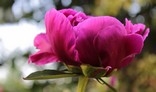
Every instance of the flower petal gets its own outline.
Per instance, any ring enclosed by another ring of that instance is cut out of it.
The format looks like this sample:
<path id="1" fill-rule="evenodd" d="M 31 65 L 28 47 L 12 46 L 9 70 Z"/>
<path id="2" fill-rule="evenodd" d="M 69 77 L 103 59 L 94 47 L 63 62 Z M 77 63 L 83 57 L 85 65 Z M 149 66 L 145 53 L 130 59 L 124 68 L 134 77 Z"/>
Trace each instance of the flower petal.
<path id="1" fill-rule="evenodd" d="M 31 62 L 39 65 L 43 65 L 50 62 L 56 62 L 57 58 L 53 53 L 53 52 L 50 45 L 46 35 L 45 33 L 40 33 L 42 34 L 38 34 L 35 38 L 34 41 L 34 45 L 35 45 L 38 50 L 39 48 L 39 51 L 38 52 L 34 54 L 29 57 L 29 62 Z"/>
<path id="2" fill-rule="evenodd" d="M 54 53 L 58 56 L 60 60 L 65 62 L 69 64 L 69 63 L 72 64 L 75 62 L 71 60 L 74 60 L 76 58 L 75 41 L 75 34 L 69 20 L 66 17 L 66 16 L 59 12 L 54 9 L 51 10 L 46 13 L 45 19 L 46 27 L 46 32 L 48 36 L 49 40 L 53 50 L 54 50 Z"/>
<path id="3" fill-rule="evenodd" d="M 115 25 L 120 25 L 118 26 L 122 29 L 125 29 L 124 26 L 120 21 L 113 17 L 107 16 L 103 16 L 105 17 L 102 16 L 100 17 L 90 17 L 81 23 L 79 23 L 77 27 L 75 27 L 79 33 L 79 31 L 81 31 L 87 34 L 87 35 L 91 33 L 96 34 L 103 29 L 110 26 Z M 121 30 L 123 31 L 119 31 L 122 32 L 124 35 L 126 32 L 126 30 Z"/>
<path id="4" fill-rule="evenodd" d="M 123 42 L 123 38 L 125 34 L 122 34 L 122 30 L 123 30 L 125 29 L 121 29 L 120 25 L 114 25 L 110 26 L 106 28 L 97 35 L 94 41 L 94 44 L 99 56 L 101 66 L 105 67 L 107 66 L 111 66 L 113 70 L 115 67 L 116 69 L 117 64 L 121 59 L 124 55 L 125 52 L 124 51 L 123 46 L 124 48 Z"/>
<path id="5" fill-rule="evenodd" d="M 29 64 L 31 62 L 37 64 L 38 65 L 42 65 L 46 64 L 50 62 L 54 62 L 58 61 L 58 60 L 57 56 L 56 58 L 54 54 L 48 52 L 44 52 L 40 51 L 34 54 L 29 57 Z"/>
<path id="6" fill-rule="evenodd" d="M 143 34 L 143 39 L 144 41 L 149 34 L 150 30 L 148 27 Z"/>
<path id="7" fill-rule="evenodd" d="M 134 60 L 135 55 L 140 53 L 143 47 L 143 39 L 141 35 L 137 34 L 130 34 L 132 35 L 127 35 L 125 38 L 125 48 L 124 46 L 125 50 L 125 56 L 120 63 L 118 67 L 119 68 L 120 68 L 127 66 L 131 61 L 132 63 L 133 58 Z"/>
<path id="8" fill-rule="evenodd" d="M 127 51 L 126 50 L 127 54 L 127 55 L 134 54 L 139 54 L 141 51 L 143 47 L 143 39 L 141 35 L 137 34 L 130 34 L 132 35 L 127 35 L 125 38 L 125 47 Z"/>
<path id="9" fill-rule="evenodd" d="M 58 11 L 62 13 L 67 17 L 71 15 L 73 16 L 78 12 L 74 10 L 69 8 L 70 9 L 63 9 Z"/>
<path id="10" fill-rule="evenodd" d="M 120 62 L 119 63 L 117 68 L 119 69 L 124 67 L 131 63 L 135 57 L 135 54 L 130 54 L 132 55 L 129 55 L 126 57 Z"/>
<path id="11" fill-rule="evenodd" d="M 45 33 L 41 33 L 37 35 L 34 40 L 34 44 L 36 47 L 36 48 L 41 50 L 44 51 L 50 52 L 51 51 L 51 47 Z"/>
<path id="12" fill-rule="evenodd" d="M 78 50 L 79 56 L 80 59 L 82 63 L 89 64 L 95 66 L 100 66 L 101 64 L 100 60 L 99 62 L 98 50 L 97 52 L 98 48 L 99 45 L 100 47 L 102 43 L 105 43 L 102 41 L 97 41 L 98 47 L 97 45 L 95 48 L 94 44 L 95 46 L 94 40 L 97 34 L 100 35 L 100 36 L 101 37 L 96 39 L 100 40 L 102 36 L 103 37 L 106 37 L 107 42 L 110 43 L 108 39 L 107 41 L 107 34 L 104 34 L 108 32 L 110 35 L 114 35 L 114 33 L 112 33 L 107 30 L 105 30 L 107 27 L 114 26 L 120 29 L 121 30 L 117 30 L 113 28 L 112 30 L 117 31 L 121 34 L 125 34 L 127 32 L 124 29 L 124 28 L 123 24 L 116 19 L 112 17 L 104 16 L 106 17 L 91 17 L 87 19 L 81 23 L 77 24 L 79 25 L 75 27 L 75 28 L 77 32 L 77 38 L 76 49 Z M 100 32 L 104 32 L 102 34 L 98 33 Z M 104 48 L 103 44 L 102 47 L 99 48 Z M 110 47 L 107 44 L 108 48 Z M 99 56 L 101 54 L 100 52 Z M 115 36 L 114 38 L 116 39 Z M 115 45 L 114 43 L 113 45 Z"/>
<path id="13" fill-rule="evenodd" d="M 140 34 L 143 38 L 143 40 L 145 40 L 149 33 L 149 28 L 146 29 L 144 24 L 138 23 L 139 24 L 134 24 L 134 25 L 131 23 L 132 22 L 126 19 L 125 29 L 126 29 L 128 34 Z"/>

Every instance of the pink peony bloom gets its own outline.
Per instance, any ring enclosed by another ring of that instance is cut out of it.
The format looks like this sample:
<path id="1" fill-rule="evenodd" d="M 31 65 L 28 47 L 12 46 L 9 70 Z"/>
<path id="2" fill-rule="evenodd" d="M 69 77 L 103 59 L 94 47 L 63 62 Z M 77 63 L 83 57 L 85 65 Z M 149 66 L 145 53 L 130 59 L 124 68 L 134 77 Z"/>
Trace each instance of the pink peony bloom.
<path id="1" fill-rule="evenodd" d="M 33 63 L 40 65 L 43 65 L 47 63 L 60 61 L 58 62 L 63 62 L 68 65 L 80 66 L 82 64 L 87 64 L 96 67 L 102 67 L 104 68 L 111 67 L 110 70 L 111 71 L 114 69 L 119 69 L 129 64 L 135 56 L 135 55 L 140 53 L 143 47 L 144 41 L 148 35 L 149 31 L 149 28 L 146 29 L 144 24 L 135 24 L 133 25 L 130 21 L 126 19 L 126 23 L 125 25 L 120 22 L 120 21 L 113 17 L 107 16 L 102 16 L 94 17 L 88 16 L 81 12 L 78 12 L 74 10 L 70 9 L 65 9 L 58 11 L 54 9 L 47 11 L 45 17 L 46 33 L 42 33 L 36 36 L 36 37 L 34 41 L 34 45 L 40 50 L 38 52 L 30 56 L 29 60 Z"/>

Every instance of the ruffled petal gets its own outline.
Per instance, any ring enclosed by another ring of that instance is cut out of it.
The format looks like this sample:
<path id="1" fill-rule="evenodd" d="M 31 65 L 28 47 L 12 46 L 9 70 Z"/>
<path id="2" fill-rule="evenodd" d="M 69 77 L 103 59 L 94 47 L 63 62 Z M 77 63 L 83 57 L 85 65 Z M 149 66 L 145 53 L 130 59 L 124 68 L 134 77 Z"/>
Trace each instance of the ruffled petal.
<path id="1" fill-rule="evenodd" d="M 132 33 L 133 31 L 133 24 L 131 23 L 132 22 L 127 19 L 125 19 L 126 23 L 125 24 L 125 28 L 128 34 Z"/>
<path id="2" fill-rule="evenodd" d="M 125 29 L 126 29 L 128 34 L 138 34 L 142 36 L 143 38 L 143 40 L 145 40 L 149 33 L 149 28 L 146 29 L 145 25 L 140 23 L 132 25 L 134 24 L 130 23 L 132 22 L 127 19 L 126 20 Z"/>
<path id="3" fill-rule="evenodd" d="M 75 60 L 76 56 L 75 43 L 75 35 L 72 27 L 69 20 L 67 19 L 65 15 L 59 12 L 54 9 L 53 9 L 47 12 L 45 17 L 46 31 L 48 37 L 53 50 L 54 50 L 54 53 L 58 56 L 60 60 L 69 64 L 69 63 L 71 64 L 72 62 L 72 64 L 75 62 L 71 60 Z"/>
<path id="4" fill-rule="evenodd" d="M 67 17 L 72 15 L 73 16 L 78 12 L 72 9 L 61 9 L 63 10 L 60 10 L 58 11 L 62 13 Z"/>
<path id="5" fill-rule="evenodd" d="M 64 14 L 71 23 L 72 26 L 75 26 L 81 22 L 88 18 L 88 16 L 84 15 L 86 14 L 82 12 L 78 12 L 74 10 L 69 8 L 70 9 L 63 9 L 58 12 L 60 12 Z"/>

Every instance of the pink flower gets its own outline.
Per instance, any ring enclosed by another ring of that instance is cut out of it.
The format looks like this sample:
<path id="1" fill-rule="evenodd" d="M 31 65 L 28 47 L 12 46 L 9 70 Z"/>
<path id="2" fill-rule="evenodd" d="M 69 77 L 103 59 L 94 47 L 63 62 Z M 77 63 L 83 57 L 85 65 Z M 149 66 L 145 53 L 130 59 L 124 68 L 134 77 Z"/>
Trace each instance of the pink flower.
<path id="1" fill-rule="evenodd" d="M 82 64 L 87 64 L 96 67 L 102 67 L 104 68 L 111 67 L 110 70 L 111 71 L 115 69 L 119 69 L 129 64 L 135 56 L 135 55 L 140 53 L 143 47 L 144 41 L 148 35 L 149 31 L 149 28 L 146 29 L 144 24 L 135 24 L 133 25 L 130 20 L 129 22 L 126 18 L 126 25 L 124 26 L 120 21 L 113 17 L 107 16 L 100 16 L 96 17 L 86 16 L 84 13 L 75 11 L 76 10 L 69 9 L 65 9 L 58 11 L 54 9 L 52 9 L 46 13 L 45 17 L 46 33 L 42 33 L 36 36 L 35 41 L 34 39 L 34 44 L 39 50 L 38 52 L 30 56 L 30 62 L 40 65 L 43 65 L 50 62 L 63 62 L 68 65 L 80 66 Z"/>

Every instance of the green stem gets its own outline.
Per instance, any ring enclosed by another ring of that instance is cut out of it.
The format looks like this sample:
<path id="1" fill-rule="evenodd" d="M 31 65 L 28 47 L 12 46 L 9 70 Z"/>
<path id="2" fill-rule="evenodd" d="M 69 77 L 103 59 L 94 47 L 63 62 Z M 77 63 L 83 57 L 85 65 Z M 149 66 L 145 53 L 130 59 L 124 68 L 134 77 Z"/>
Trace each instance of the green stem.
<path id="1" fill-rule="evenodd" d="M 106 85 L 111 89 L 112 89 L 113 92 L 117 92 L 117 90 L 106 82 L 102 79 L 100 78 L 98 78 L 97 81 L 101 82 L 99 83 L 103 82 L 101 83 Z"/>
<path id="2" fill-rule="evenodd" d="M 79 79 L 78 83 L 77 92 L 85 92 L 85 91 L 88 81 L 89 78 L 84 76 L 80 76 Z"/>

